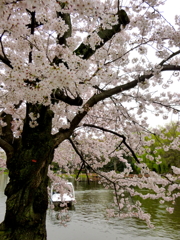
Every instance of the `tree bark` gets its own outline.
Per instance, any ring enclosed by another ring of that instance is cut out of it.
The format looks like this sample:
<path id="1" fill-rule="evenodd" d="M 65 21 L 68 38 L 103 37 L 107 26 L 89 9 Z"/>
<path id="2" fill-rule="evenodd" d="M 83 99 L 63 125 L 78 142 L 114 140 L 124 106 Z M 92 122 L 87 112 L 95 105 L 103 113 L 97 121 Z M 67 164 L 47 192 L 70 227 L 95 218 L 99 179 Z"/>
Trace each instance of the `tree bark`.
<path id="1" fill-rule="evenodd" d="M 7 159 L 7 167 L 9 171 L 9 176 L 10 180 L 5 190 L 5 195 L 7 196 L 6 207 L 6 212 L 4 220 L 0 226 L 0 240 L 46 240 L 46 212 L 48 205 L 48 195 L 47 191 L 48 181 L 47 173 L 49 164 L 52 162 L 54 153 L 54 145 L 51 134 L 52 120 L 53 114 L 48 108 L 40 105 L 36 105 L 27 104 L 26 122 L 24 124 L 22 139 L 15 141 L 13 145 L 14 149 L 14 153 L 12 157 Z M 34 128 L 30 128 L 29 123 L 29 112 L 37 113 L 41 114 L 37 121 L 39 125 Z"/>

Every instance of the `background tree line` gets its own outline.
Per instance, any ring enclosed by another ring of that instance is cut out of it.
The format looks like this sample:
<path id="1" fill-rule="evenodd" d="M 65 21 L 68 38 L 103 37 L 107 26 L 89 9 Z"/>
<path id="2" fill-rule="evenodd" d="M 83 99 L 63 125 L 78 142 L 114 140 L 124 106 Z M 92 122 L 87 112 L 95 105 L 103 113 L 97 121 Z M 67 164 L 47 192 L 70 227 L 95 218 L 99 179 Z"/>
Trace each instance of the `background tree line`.
<path id="1" fill-rule="evenodd" d="M 145 151 L 142 155 L 138 156 L 142 161 L 142 162 L 146 163 L 149 169 L 161 174 L 171 172 L 171 166 L 173 166 L 180 167 L 180 145 L 178 141 L 177 142 L 178 137 L 180 140 L 180 134 L 179 123 L 177 122 L 171 122 L 163 127 L 159 125 L 156 131 L 156 132 L 161 133 L 158 135 L 154 134 L 150 134 L 148 138 L 147 136 L 145 139 L 147 141 L 147 145 L 144 146 Z M 101 169 L 104 171 L 107 171 L 114 170 L 118 172 L 122 172 L 126 166 L 123 162 L 119 161 L 118 157 L 113 156 L 115 157 L 111 157 L 111 161 Z M 138 167 L 137 167 L 133 158 L 127 155 L 122 156 L 126 158 L 129 163 L 130 163 L 133 170 L 133 173 L 137 174 L 141 172 L 140 171 Z M 153 142 L 150 146 L 148 142 Z"/>

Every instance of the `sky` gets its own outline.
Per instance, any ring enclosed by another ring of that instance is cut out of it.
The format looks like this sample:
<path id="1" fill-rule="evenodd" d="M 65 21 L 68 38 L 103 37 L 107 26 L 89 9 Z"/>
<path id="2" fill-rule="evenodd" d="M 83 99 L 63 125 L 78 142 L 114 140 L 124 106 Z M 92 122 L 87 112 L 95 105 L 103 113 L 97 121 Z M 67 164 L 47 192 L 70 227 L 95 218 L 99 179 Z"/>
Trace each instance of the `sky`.
<path id="1" fill-rule="evenodd" d="M 180 1 L 178 0 L 166 0 L 166 2 L 164 6 L 162 8 L 164 11 L 165 16 L 168 21 L 173 24 L 174 22 L 174 16 L 176 15 L 180 15 L 180 10 L 179 12 L 180 5 Z"/>

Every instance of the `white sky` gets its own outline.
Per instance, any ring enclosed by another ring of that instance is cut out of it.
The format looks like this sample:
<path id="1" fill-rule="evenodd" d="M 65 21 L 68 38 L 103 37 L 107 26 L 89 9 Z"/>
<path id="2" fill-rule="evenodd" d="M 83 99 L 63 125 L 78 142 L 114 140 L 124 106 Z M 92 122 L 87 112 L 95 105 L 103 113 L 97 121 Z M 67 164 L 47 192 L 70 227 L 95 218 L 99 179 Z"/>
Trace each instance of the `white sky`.
<path id="1" fill-rule="evenodd" d="M 174 24 L 174 16 L 176 15 L 180 15 L 180 10 L 179 12 L 180 4 L 180 0 L 166 0 L 166 2 L 164 6 L 161 8 L 164 10 L 164 14 L 163 14 L 163 11 L 162 13 L 164 16 L 165 14 L 165 18 L 172 24 Z"/>

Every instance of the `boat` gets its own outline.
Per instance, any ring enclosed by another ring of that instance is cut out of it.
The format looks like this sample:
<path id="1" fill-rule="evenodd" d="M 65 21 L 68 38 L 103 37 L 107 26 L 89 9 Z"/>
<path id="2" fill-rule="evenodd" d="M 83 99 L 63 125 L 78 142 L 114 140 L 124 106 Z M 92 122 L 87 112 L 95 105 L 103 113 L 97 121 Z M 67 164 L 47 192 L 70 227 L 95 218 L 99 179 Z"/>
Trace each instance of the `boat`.
<path id="1" fill-rule="evenodd" d="M 67 182 L 63 184 L 57 183 L 53 184 L 51 188 L 51 203 L 53 203 L 55 207 L 64 207 L 68 206 L 68 207 L 72 206 L 75 202 L 75 193 L 73 185 L 71 182 Z"/>

